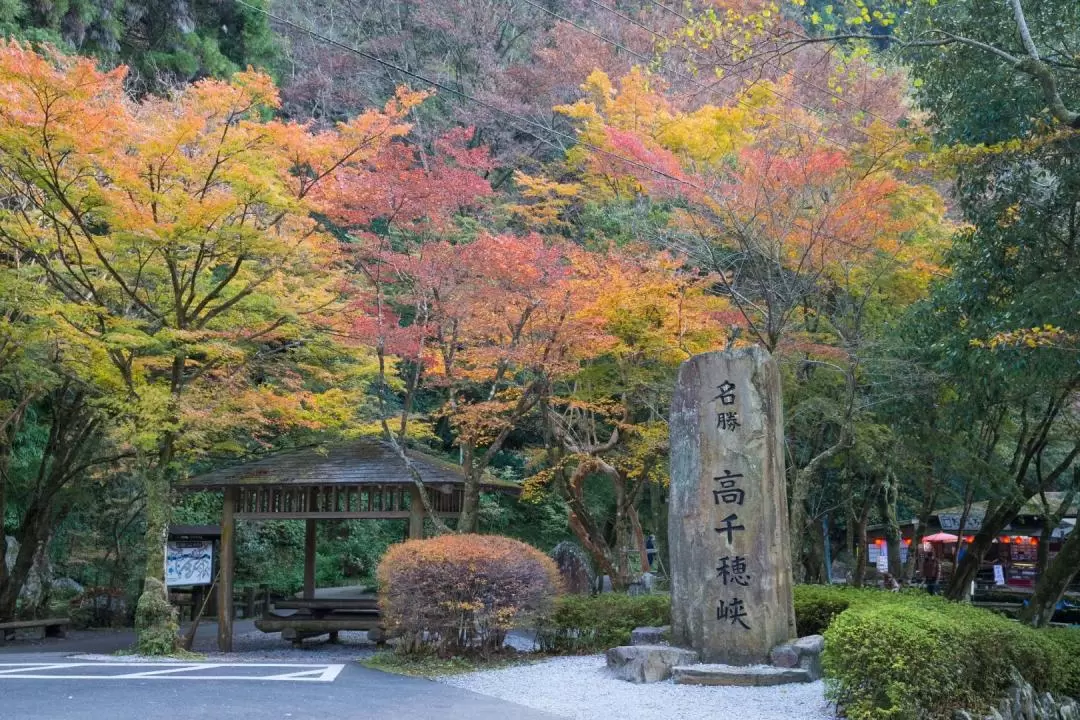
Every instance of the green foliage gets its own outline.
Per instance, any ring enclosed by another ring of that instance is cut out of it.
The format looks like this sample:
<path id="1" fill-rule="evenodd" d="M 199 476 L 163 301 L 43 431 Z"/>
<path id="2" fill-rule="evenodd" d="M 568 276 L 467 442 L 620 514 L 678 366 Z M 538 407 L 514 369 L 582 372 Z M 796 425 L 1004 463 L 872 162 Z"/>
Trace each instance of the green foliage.
<path id="1" fill-rule="evenodd" d="M 501 493 L 486 493 L 481 496 L 480 516 L 481 532 L 486 533 L 495 533 L 518 539 L 542 550 L 549 550 L 559 543 L 572 537 L 568 524 L 568 513 L 564 501 L 552 494 L 545 495 L 539 502 L 519 502 L 517 498 Z"/>
<path id="2" fill-rule="evenodd" d="M 557 600 L 553 612 L 542 620 L 537 629 L 537 641 L 542 651 L 560 653 L 584 653 L 601 651 L 611 647 L 629 644 L 631 631 L 636 627 L 669 625 L 671 602 L 670 595 L 658 594 L 632 596 L 622 593 L 604 593 L 596 596 L 566 595 Z"/>
<path id="3" fill-rule="evenodd" d="M 248 66 L 272 68 L 279 49 L 265 16 L 238 4 L 202 0 L 180 3 L 162 0 L 67 0 L 51 3 L 0 0 L 0 36 L 12 36 L 24 40 L 57 44 L 72 52 L 95 56 L 107 66 L 126 64 L 131 68 L 131 85 L 141 92 L 160 92 L 181 84 L 208 76 L 225 77 Z"/>
<path id="4" fill-rule="evenodd" d="M 825 667 L 828 695 L 853 720 L 946 720 L 958 709 L 983 710 L 1008 689 L 1010 670 L 1015 667 L 1038 692 L 1075 693 L 1080 674 L 1074 651 L 1080 646 L 1080 635 L 1074 631 L 1039 631 L 987 611 L 918 593 L 880 593 L 859 595 L 852 607 L 835 618 L 826 632 Z"/>
<path id="5" fill-rule="evenodd" d="M 853 593 L 837 593 L 832 586 L 800 585 L 795 587 L 794 600 L 797 633 L 801 637 L 822 634 L 837 616 L 849 608 L 854 597 Z"/>

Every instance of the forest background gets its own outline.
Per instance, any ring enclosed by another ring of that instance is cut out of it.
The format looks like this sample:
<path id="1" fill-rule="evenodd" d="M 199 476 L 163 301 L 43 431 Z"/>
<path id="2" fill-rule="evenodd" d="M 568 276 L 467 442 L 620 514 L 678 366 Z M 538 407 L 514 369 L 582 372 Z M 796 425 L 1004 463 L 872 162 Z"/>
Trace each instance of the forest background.
<path id="1" fill-rule="evenodd" d="M 467 476 L 465 509 L 455 528 L 513 535 L 544 549 L 570 538 L 621 588 L 646 566 L 645 536 L 655 534 L 664 564 L 668 405 L 678 364 L 694 353 L 755 342 L 783 364 L 789 501 L 796 578 L 821 583 L 839 557 L 863 580 L 867 527 L 917 517 L 919 535 L 934 508 L 989 501 L 986 517 L 947 592 L 961 598 L 991 540 L 1031 500 L 1056 517 L 1046 492 L 1065 492 L 1070 505 L 1078 480 L 1080 174 L 1075 163 L 1080 119 L 1080 7 L 1070 0 L 944 3 L 927 0 L 667 0 L 361 0 L 317 2 L 86 0 L 0 0 L 0 159 L 0 519 L 19 545 L 11 568 L 0 562 L 0 619 L 49 604 L 48 587 L 27 595 L 24 581 L 47 560 L 90 598 L 115 597 L 126 621 L 159 567 L 165 525 L 216 521 L 220 497 L 170 495 L 173 479 L 283 449 L 367 435 L 456 459 Z M 341 522 L 321 526 L 318 584 L 363 582 L 403 529 L 390 522 Z M 289 593 L 300 587 L 300 525 L 281 521 L 239 528 L 239 579 Z M 1055 601 L 1080 565 L 1080 532 L 1049 566 L 1032 611 Z M 521 500 L 479 491 L 486 473 L 521 484 Z M 903 579 L 915 569 L 891 542 L 890 571 Z"/>

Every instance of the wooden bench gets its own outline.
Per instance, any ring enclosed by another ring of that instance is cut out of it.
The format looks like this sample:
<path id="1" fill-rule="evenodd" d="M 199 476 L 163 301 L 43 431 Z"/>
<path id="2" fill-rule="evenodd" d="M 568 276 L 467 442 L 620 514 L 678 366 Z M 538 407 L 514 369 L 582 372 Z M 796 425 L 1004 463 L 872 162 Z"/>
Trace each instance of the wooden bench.
<path id="1" fill-rule="evenodd" d="M 70 618 L 48 618 L 36 620 L 16 621 L 0 623 L 0 646 L 14 637 L 15 631 L 27 629 L 41 629 L 43 637 L 56 637 L 61 638 L 66 637 L 66 632 L 70 622 Z"/>

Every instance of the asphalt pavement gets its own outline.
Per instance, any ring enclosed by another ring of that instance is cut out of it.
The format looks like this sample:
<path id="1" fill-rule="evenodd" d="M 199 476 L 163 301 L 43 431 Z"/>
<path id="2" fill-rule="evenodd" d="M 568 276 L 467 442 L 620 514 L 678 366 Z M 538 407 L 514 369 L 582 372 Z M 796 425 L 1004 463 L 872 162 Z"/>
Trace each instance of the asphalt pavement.
<path id="1" fill-rule="evenodd" d="M 556 716 L 427 680 L 383 673 L 354 664 L 346 664 L 331 682 L 247 679 L 214 679 L 211 672 L 208 677 L 188 677 L 184 682 L 164 676 L 129 679 L 102 676 L 89 679 L 44 678 L 23 680 L 13 676 L 0 679 L 0 720 L 204 720 L 208 719 L 263 720 L 351 719 L 378 720 L 552 720 Z M 48 663 L 63 665 L 72 662 L 66 654 L 38 653 L 31 655 L 5 654 L 0 672 L 19 663 Z M 103 667 L 101 673 L 115 672 Z M 68 672 L 62 668 L 51 672 Z"/>
<path id="2" fill-rule="evenodd" d="M 203 661 L 175 665 L 96 661 L 82 653 L 109 654 L 129 649 L 134 636 L 129 632 L 72 632 L 67 639 L 12 643 L 0 649 L 0 720 L 340 720 L 553 720 L 557 717 L 516 704 L 427 680 L 390 674 L 363 667 L 351 659 L 334 655 L 332 646 L 279 657 L 207 654 Z M 199 632 L 210 636 L 216 629 L 211 626 Z"/>

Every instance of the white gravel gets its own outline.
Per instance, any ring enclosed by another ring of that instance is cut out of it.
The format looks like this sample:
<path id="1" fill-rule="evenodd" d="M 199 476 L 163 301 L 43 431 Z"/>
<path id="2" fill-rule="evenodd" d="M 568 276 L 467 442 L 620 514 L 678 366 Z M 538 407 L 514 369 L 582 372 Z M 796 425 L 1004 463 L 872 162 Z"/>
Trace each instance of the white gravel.
<path id="1" fill-rule="evenodd" d="M 835 716 L 823 697 L 823 682 L 754 688 L 742 687 L 711 687 L 676 685 L 671 682 L 638 685 L 616 679 L 607 671 L 604 656 L 557 658 L 533 664 L 440 678 L 440 682 L 569 718 L 580 720 L 616 719 L 621 720 L 712 720 L 725 717 L 751 720 L 829 720 Z"/>

